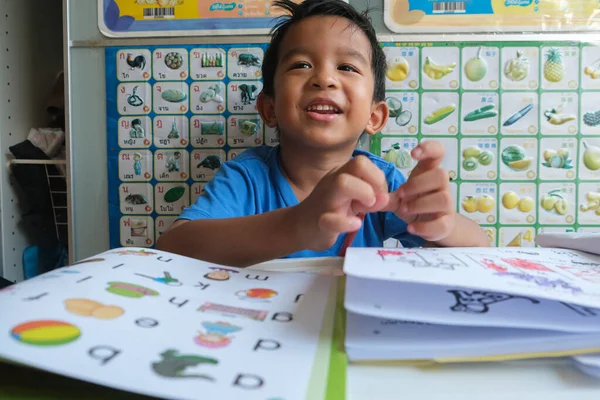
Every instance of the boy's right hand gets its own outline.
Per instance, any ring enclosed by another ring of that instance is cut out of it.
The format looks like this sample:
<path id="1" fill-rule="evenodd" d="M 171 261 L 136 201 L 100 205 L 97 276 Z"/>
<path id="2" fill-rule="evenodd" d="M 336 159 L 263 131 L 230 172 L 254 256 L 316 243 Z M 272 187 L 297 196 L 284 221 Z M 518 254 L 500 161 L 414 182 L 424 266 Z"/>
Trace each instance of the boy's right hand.
<path id="1" fill-rule="evenodd" d="M 362 221 L 356 214 L 380 211 L 388 202 L 389 198 L 388 185 L 383 171 L 379 168 L 365 156 L 357 156 L 341 167 L 333 170 L 323 177 L 309 196 L 296 207 L 296 213 L 299 229 L 300 240 L 304 248 L 315 251 L 321 251 L 331 248 L 340 234 L 360 230 Z"/>

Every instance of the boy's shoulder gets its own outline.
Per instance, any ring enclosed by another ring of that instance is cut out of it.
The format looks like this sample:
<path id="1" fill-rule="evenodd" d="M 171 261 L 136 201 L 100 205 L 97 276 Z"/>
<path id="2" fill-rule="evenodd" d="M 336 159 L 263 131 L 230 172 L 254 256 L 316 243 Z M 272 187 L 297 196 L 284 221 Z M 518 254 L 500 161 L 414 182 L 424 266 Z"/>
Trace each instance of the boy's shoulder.
<path id="1" fill-rule="evenodd" d="M 278 147 L 276 146 L 261 145 L 261 146 L 250 148 L 245 150 L 234 158 L 227 161 L 230 164 L 238 164 L 251 169 L 263 167 L 267 167 L 275 161 L 277 156 Z"/>

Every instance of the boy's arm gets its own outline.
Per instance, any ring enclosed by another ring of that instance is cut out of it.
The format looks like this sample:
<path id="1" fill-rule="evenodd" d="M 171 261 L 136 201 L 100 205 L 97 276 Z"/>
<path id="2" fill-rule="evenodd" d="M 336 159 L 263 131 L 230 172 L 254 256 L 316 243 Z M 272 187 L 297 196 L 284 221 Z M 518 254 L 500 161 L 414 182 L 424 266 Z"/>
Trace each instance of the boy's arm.
<path id="1" fill-rule="evenodd" d="M 179 254 L 223 265 L 243 267 L 281 257 L 303 250 L 323 251 L 332 247 L 342 233 L 357 231 L 361 225 L 361 219 L 355 214 L 379 211 L 387 202 L 387 183 L 383 172 L 364 156 L 358 156 L 340 168 L 327 174 L 317 185 L 310 195 L 297 205 L 256 215 L 232 218 L 202 218 L 185 222 L 181 220 L 160 236 L 157 242 L 157 249 Z"/>
<path id="2" fill-rule="evenodd" d="M 169 229 L 160 236 L 157 242 L 157 249 L 226 266 L 244 267 L 284 256 L 301 250 L 299 246 L 301 242 L 297 236 L 299 231 L 297 214 L 293 208 L 285 208 L 262 214 L 237 218 L 217 219 L 179 220 Z"/>

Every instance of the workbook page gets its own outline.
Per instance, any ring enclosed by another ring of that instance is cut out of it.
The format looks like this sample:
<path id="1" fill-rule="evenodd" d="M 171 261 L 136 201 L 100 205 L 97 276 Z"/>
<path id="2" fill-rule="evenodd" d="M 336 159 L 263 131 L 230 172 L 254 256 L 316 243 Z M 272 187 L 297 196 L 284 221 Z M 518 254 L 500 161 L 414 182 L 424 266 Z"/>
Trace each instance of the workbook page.
<path id="1" fill-rule="evenodd" d="M 266 272 L 224 267 L 154 250 L 129 248 L 114 250 L 9 287 L 0 292 L 0 357 L 67 376 L 128 391 L 168 398 L 306 399 L 320 339 L 322 325 L 335 278 L 316 274 Z M 293 379 L 289 379 L 289 370 L 281 365 L 293 365 Z"/>
<path id="2" fill-rule="evenodd" d="M 400 249 L 349 248 L 344 265 L 344 273 L 353 277 L 386 281 L 418 283 L 429 285 L 453 286 L 458 289 L 466 289 L 493 292 L 501 296 L 516 295 L 557 300 L 582 306 L 600 308 L 600 256 L 577 251 L 549 248 L 434 248 Z"/>
<path id="3" fill-rule="evenodd" d="M 570 303 L 555 301 L 524 295 L 511 295 L 488 291 L 465 289 L 458 287 L 393 282 L 362 279 L 346 277 L 345 308 L 350 312 L 383 318 L 404 320 L 436 324 L 472 327 L 494 327 L 538 329 L 572 332 L 600 332 L 600 309 L 580 306 Z"/>
<path id="4" fill-rule="evenodd" d="M 366 360 L 435 359 L 454 357 L 473 357 L 496 356 L 527 353 L 548 353 L 595 348 L 600 348 L 600 336 L 596 332 L 579 334 L 541 330 L 479 327 L 466 327 L 441 325 L 402 320 L 371 317 L 347 312 L 345 345 L 349 358 Z"/>

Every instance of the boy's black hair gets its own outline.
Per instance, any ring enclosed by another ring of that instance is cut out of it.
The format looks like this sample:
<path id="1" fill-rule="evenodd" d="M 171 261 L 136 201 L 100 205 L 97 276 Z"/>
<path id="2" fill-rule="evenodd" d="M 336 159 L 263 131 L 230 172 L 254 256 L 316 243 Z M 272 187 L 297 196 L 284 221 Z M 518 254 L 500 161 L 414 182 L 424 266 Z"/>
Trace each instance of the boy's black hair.
<path id="1" fill-rule="evenodd" d="M 349 4 L 341 0 L 307 0 L 298 4 L 290 0 L 277 0 L 272 2 L 272 7 L 280 7 L 288 12 L 290 16 L 282 16 L 271 32 L 271 41 L 266 51 L 262 65 L 263 85 L 262 92 L 270 97 L 274 97 L 274 78 L 279 59 L 280 45 L 286 34 L 293 25 L 306 18 L 319 15 L 328 16 L 339 16 L 347 19 L 364 33 L 368 39 L 372 48 L 371 65 L 374 77 L 374 86 L 373 101 L 383 101 L 385 97 L 385 83 L 386 57 L 378 42 L 375 31 L 368 16 L 368 10 L 360 13 Z"/>

